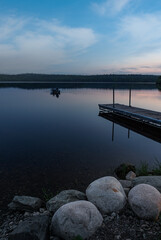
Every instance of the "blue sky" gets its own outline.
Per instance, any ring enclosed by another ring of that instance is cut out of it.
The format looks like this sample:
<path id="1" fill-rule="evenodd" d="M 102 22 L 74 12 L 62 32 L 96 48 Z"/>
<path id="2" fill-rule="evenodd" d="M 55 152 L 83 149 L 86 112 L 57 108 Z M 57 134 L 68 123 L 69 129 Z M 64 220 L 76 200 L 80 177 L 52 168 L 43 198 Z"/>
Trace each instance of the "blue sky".
<path id="1" fill-rule="evenodd" d="M 43 73 L 84 74 L 134 73 L 153 74 L 161 74 L 161 1 L 157 0 L 57 0 L 30 0 L 26 1 L 14 0 L 0 0 L 0 73 L 24 73 L 28 72 Z"/>

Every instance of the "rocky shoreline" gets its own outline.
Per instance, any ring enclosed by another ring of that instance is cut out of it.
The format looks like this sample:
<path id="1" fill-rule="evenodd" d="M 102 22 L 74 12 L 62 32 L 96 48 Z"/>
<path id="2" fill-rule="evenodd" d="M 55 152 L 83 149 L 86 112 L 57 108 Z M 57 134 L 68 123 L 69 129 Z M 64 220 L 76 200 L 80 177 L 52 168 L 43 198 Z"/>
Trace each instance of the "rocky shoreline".
<path id="1" fill-rule="evenodd" d="M 128 240 L 136 240 L 134 239 L 141 240 L 145 239 L 152 240 L 161 240 L 161 222 L 157 221 L 157 222 L 142 220 L 136 217 L 134 213 L 131 211 L 130 206 L 127 205 L 123 212 L 117 214 L 113 213 L 110 215 L 104 216 L 103 223 L 101 227 L 88 239 L 91 240 Z M 26 213 L 14 212 L 9 211 L 2 215 L 3 219 L 3 223 L 0 228 L 0 240 L 8 240 L 9 235 L 18 225 L 20 223 L 30 218 L 31 217 L 35 217 L 41 215 L 45 215 L 49 213 L 44 209 L 42 209 L 38 212 L 31 213 L 25 212 Z M 60 239 L 52 236 L 48 239 L 54 240 L 58 240 Z"/>
<path id="2" fill-rule="evenodd" d="M 1 212 L 0 223 L 0 240 L 26 240 L 33 239 L 48 240 L 71 239 L 80 240 L 84 239 L 95 240 L 120 240 L 131 240 L 135 239 L 139 240 L 144 239 L 153 240 L 157 240 L 161 239 L 161 220 L 160 216 L 161 208 L 161 176 L 154 176 L 136 177 L 135 172 L 129 172 L 124 180 L 117 179 L 109 176 L 98 179 L 91 183 L 86 190 L 86 194 L 75 190 L 65 190 L 50 199 L 45 204 L 41 199 L 25 196 L 15 196 L 9 206 L 8 212 Z"/>

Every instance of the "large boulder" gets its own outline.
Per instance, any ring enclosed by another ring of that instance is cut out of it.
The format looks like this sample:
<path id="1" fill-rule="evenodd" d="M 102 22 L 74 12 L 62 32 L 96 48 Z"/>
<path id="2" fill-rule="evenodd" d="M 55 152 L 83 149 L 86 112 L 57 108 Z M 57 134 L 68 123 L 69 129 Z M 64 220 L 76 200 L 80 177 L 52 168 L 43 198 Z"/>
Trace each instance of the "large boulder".
<path id="1" fill-rule="evenodd" d="M 47 216 L 37 216 L 35 217 L 31 217 L 20 223 L 19 224 L 15 230 L 10 234 L 8 239 L 11 240 L 35 240 L 48 240 L 49 238 L 49 217 Z"/>
<path id="2" fill-rule="evenodd" d="M 55 212 L 62 206 L 67 203 L 81 200 L 86 200 L 86 195 L 83 193 L 79 191 L 75 190 L 64 190 L 54 197 L 47 202 L 46 207 L 48 210 L 49 211 L 54 213 Z"/>
<path id="3" fill-rule="evenodd" d="M 27 196 L 15 196 L 10 204 L 8 204 L 8 206 L 11 210 L 20 211 L 36 211 L 42 206 L 43 202 L 40 198 L 33 197 Z"/>
<path id="4" fill-rule="evenodd" d="M 161 195 L 159 191 L 155 188 L 154 187 L 147 184 L 140 184 L 131 189 L 131 190 L 128 195 L 128 200 L 130 205 L 132 209 L 139 218 L 143 219 L 152 220 L 156 220 L 158 217 L 160 213 L 161 209 Z"/>
<path id="5" fill-rule="evenodd" d="M 117 179 L 113 177 L 108 176 L 106 177 L 101 178 L 97 180 L 96 180 L 90 184 L 86 190 L 87 199 L 91 202 L 98 207 L 98 208 L 103 214 L 115 212 L 119 212 L 125 206 L 126 202 L 126 196 L 122 186 L 120 183 Z"/>
<path id="6" fill-rule="evenodd" d="M 132 184 L 135 186 L 139 184 L 148 184 L 154 187 L 161 193 L 161 176 L 139 176 L 141 177 L 137 177 L 132 180 Z"/>
<path id="7" fill-rule="evenodd" d="M 52 219 L 51 226 L 51 230 L 52 234 L 62 238 L 66 240 L 74 239 L 75 237 L 79 236 L 85 239 L 89 237 L 94 234 L 98 227 L 102 226 L 103 219 L 100 213 L 96 207 L 91 203 L 87 201 L 77 201 L 66 204 L 59 208 L 54 215 Z"/>

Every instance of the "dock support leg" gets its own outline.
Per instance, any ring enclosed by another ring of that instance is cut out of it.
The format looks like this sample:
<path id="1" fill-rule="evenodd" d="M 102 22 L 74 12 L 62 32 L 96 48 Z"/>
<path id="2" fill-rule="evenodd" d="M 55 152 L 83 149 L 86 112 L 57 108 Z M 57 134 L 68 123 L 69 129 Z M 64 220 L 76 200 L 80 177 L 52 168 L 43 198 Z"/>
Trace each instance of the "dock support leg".
<path id="1" fill-rule="evenodd" d="M 128 129 L 128 139 L 130 139 L 130 129 Z"/>
<path id="2" fill-rule="evenodd" d="M 131 107 L 131 87 L 129 90 L 129 107 Z"/>
<path id="3" fill-rule="evenodd" d="M 112 143 L 114 140 L 114 129 L 115 123 L 113 121 L 112 128 Z"/>
<path id="4" fill-rule="evenodd" d="M 115 88 L 113 88 L 113 108 L 115 108 Z"/>

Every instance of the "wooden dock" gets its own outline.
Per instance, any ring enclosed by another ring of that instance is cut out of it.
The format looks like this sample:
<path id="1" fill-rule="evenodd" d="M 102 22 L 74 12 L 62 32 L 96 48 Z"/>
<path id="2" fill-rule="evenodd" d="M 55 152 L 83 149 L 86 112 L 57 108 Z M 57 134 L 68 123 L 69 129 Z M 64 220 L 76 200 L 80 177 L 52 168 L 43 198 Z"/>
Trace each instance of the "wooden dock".
<path id="1" fill-rule="evenodd" d="M 118 124 L 128 129 L 129 132 L 131 130 L 138 133 L 153 140 L 161 143 L 161 112 L 158 112 L 144 109 L 135 107 L 128 106 L 120 104 L 99 104 L 99 110 L 100 108 L 99 116 L 109 120 L 114 123 Z"/>
<path id="2" fill-rule="evenodd" d="M 108 114 L 108 113 L 129 119 L 134 121 L 153 126 L 157 128 L 161 128 L 161 112 L 153 111 L 145 109 L 134 107 L 124 105 L 120 104 L 99 104 L 99 108 L 104 114 Z"/>

